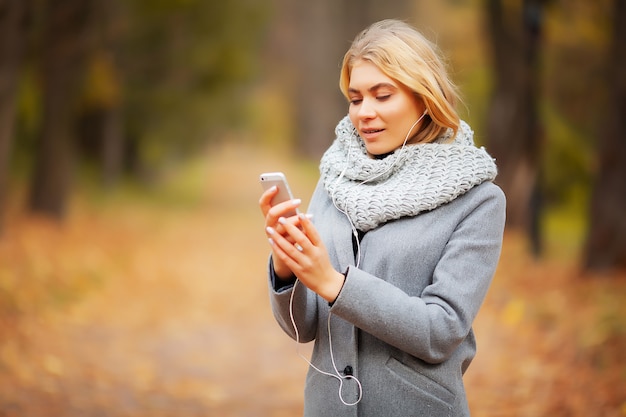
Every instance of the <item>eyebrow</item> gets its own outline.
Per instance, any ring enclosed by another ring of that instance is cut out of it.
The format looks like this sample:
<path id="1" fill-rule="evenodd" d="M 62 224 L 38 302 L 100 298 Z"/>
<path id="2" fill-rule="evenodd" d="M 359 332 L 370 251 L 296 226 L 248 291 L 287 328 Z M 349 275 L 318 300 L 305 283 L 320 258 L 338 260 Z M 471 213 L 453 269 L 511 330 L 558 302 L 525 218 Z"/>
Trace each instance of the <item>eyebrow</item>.
<path id="1" fill-rule="evenodd" d="M 398 88 L 394 85 L 389 83 L 383 82 L 384 83 L 380 83 L 376 84 L 368 89 L 367 90 L 371 92 L 373 92 L 382 88 L 387 88 L 396 89 Z M 349 87 L 348 92 L 353 93 L 358 93 L 361 91 L 359 90 L 354 88 L 350 88 Z"/>

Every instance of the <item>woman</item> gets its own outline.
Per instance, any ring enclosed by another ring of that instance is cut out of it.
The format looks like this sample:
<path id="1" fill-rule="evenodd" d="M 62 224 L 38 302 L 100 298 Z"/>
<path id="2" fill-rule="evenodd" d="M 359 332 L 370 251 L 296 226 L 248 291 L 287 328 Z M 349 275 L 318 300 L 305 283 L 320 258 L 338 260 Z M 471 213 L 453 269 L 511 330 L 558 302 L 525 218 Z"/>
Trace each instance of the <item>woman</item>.
<path id="1" fill-rule="evenodd" d="M 341 90 L 349 102 L 349 113 L 336 127 L 336 139 L 321 159 L 321 176 L 308 211 L 312 216 L 301 215 L 285 218 L 285 214 L 301 203 L 297 200 L 271 205 L 276 188 L 263 193 L 260 203 L 272 252 L 269 264 L 271 303 L 275 317 L 284 331 L 299 342 L 315 341 L 305 389 L 304 416 L 465 416 L 469 413 L 462 377 L 477 350 L 471 325 L 490 285 L 500 254 L 505 217 L 505 196 L 493 182 L 497 167 L 484 149 L 475 148 L 470 127 L 460 120 L 454 108 L 457 96 L 435 47 L 410 25 L 394 20 L 385 20 L 374 24 L 357 36 L 344 58 L 340 80 Z"/>

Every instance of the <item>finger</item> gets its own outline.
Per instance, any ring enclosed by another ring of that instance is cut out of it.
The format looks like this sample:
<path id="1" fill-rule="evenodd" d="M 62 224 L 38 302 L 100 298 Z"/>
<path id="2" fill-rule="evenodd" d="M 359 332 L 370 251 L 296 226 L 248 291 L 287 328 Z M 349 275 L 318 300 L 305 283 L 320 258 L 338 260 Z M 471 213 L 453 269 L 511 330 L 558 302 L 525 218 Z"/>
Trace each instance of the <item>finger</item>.
<path id="1" fill-rule="evenodd" d="M 273 198 L 277 193 L 279 189 L 275 186 L 272 186 L 262 194 L 259 200 L 259 205 L 261 208 L 263 215 L 266 216 L 272 207 L 271 202 Z"/>
<path id="2" fill-rule="evenodd" d="M 279 215 L 282 213 L 278 210 L 275 211 L 279 214 L 277 215 L 273 214 L 276 212 L 269 213 L 266 220 L 266 225 L 274 227 L 281 235 L 286 236 L 285 224 L 290 224 L 295 225 L 299 228 L 299 218 L 296 214 L 288 217 L 284 215 Z M 291 214 L 291 210 L 289 209 L 288 214 Z M 283 223 L 281 223 L 281 218 L 282 220 Z"/>
<path id="3" fill-rule="evenodd" d="M 282 202 L 277 204 L 271 207 L 267 214 L 267 220 L 266 222 L 270 225 L 275 225 L 279 218 L 283 217 L 287 218 L 291 217 L 295 217 L 294 221 L 297 221 L 296 213 L 296 209 L 301 205 L 302 201 L 299 199 L 295 199 Z"/>
<path id="4" fill-rule="evenodd" d="M 275 235 L 281 236 L 282 238 L 286 240 L 292 245 L 295 241 L 289 234 L 281 224 L 279 223 L 276 227 L 268 226 L 266 226 L 266 233 L 268 237 L 275 238 Z"/>
<path id="5" fill-rule="evenodd" d="M 308 240 L 305 235 L 299 227 L 295 225 L 294 219 L 288 219 L 284 217 L 280 217 L 278 220 L 279 225 L 282 226 L 287 235 L 291 237 L 296 241 Z M 295 221 L 299 221 L 299 217 L 296 217 Z"/>
<path id="6" fill-rule="evenodd" d="M 301 227 L 303 231 L 314 246 L 319 246 L 322 241 L 321 238 L 313 224 L 311 220 L 312 216 L 307 214 L 302 213 L 298 216 Z"/>
<path id="7" fill-rule="evenodd" d="M 281 216 L 284 218 L 283 222 L 285 222 L 294 226 L 298 228 L 298 229 L 302 229 L 300 217 L 299 213 L 298 215 L 293 216 L 289 217 Z M 274 226 L 276 230 L 284 236 L 285 236 L 286 233 L 284 225 L 280 222 L 280 216 L 278 220 L 278 221 Z M 305 215 L 310 217 L 312 215 Z"/>
<path id="8" fill-rule="evenodd" d="M 285 227 L 281 223 L 269 221 L 266 221 L 266 228 L 269 227 L 275 232 L 279 234 L 289 241 L 292 245 L 296 241 L 286 232 Z"/>
<path id="9" fill-rule="evenodd" d="M 302 251 L 295 247 L 288 239 L 276 232 L 276 230 L 271 227 L 267 227 L 266 230 L 269 240 L 269 242 L 273 249 L 275 254 L 292 269 L 298 266 L 297 258 L 302 255 Z"/>
<path id="10" fill-rule="evenodd" d="M 293 246 L 300 252 L 304 252 L 312 247 L 311 243 L 306 234 L 302 232 L 300 228 L 295 225 L 288 220 L 284 218 L 279 218 L 279 222 L 284 228 L 287 234 L 286 238 L 293 242 Z"/>

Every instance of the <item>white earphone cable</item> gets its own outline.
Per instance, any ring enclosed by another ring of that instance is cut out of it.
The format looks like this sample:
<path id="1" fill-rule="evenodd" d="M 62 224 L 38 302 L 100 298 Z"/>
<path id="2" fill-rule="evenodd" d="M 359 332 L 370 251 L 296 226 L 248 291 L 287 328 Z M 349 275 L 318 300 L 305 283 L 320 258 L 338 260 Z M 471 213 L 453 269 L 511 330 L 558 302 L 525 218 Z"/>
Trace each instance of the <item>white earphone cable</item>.
<path id="1" fill-rule="evenodd" d="M 362 386 L 360 381 L 355 377 L 351 375 L 342 376 L 337 368 L 332 348 L 331 329 L 330 322 L 331 318 L 331 314 L 329 311 L 327 325 L 329 341 L 329 346 L 331 362 L 335 371 L 335 374 L 321 370 L 317 367 L 303 355 L 299 351 L 300 338 L 293 312 L 293 301 L 296 288 L 299 281 L 296 280 L 292 289 L 292 292 L 290 296 L 289 308 L 290 318 L 295 334 L 297 346 L 297 354 L 311 367 L 318 372 L 324 375 L 337 379 L 339 383 L 338 395 L 341 402 L 347 406 L 353 406 L 359 403 L 362 397 Z M 357 383 L 358 389 L 357 401 L 350 403 L 343 398 L 343 387 L 344 381 L 349 379 L 353 379 Z"/>
<path id="2" fill-rule="evenodd" d="M 300 337 L 298 329 L 295 321 L 293 309 L 293 302 L 298 280 L 296 280 L 293 286 L 292 291 L 290 296 L 289 307 L 290 320 L 294 330 L 297 347 L 297 354 L 313 369 L 322 374 L 339 380 L 339 384 L 338 395 L 341 402 L 347 406 L 353 406 L 357 404 L 361 401 L 363 394 L 362 385 L 358 378 L 352 375 L 341 375 L 337 367 L 332 346 L 331 321 L 332 312 L 328 312 L 327 326 L 330 356 L 331 362 L 335 373 L 326 372 L 318 368 L 299 351 Z M 334 183 L 331 192 L 331 200 L 336 209 L 347 217 L 356 243 L 355 267 L 359 267 L 361 255 L 361 251 L 358 232 L 348 213 L 348 200 L 343 210 L 338 207 L 333 195 L 335 187 L 342 178 L 349 166 L 352 144 L 351 140 L 348 152 L 348 157 L 346 162 L 346 166 Z M 390 171 L 399 160 L 406 146 L 406 144 L 414 127 L 420 122 L 427 113 L 425 110 L 418 120 L 412 125 L 407 134 L 401 148 L 392 164 L 384 171 L 359 183 L 358 186 L 374 180 Z M 350 379 L 354 380 L 358 387 L 358 396 L 355 402 L 349 403 L 344 399 L 342 393 L 344 381 Z"/>
<path id="3" fill-rule="evenodd" d="M 334 183 L 331 193 L 331 200 L 336 209 L 347 217 L 356 243 L 356 247 L 355 266 L 358 268 L 360 264 L 361 252 L 359 237 L 358 232 L 348 213 L 348 208 L 349 198 L 346 199 L 345 206 L 343 210 L 337 206 L 334 196 L 334 190 L 338 183 L 343 177 L 349 165 L 351 153 L 352 142 L 351 140 L 348 152 L 348 157 L 346 163 L 346 167 Z M 374 180 L 389 172 L 396 164 L 400 159 L 405 148 L 411 133 L 416 125 L 427 115 L 427 109 L 422 114 L 413 124 L 408 131 L 399 152 L 397 153 L 396 157 L 390 166 L 384 171 L 364 180 L 357 185 L 358 186 L 365 184 Z"/>

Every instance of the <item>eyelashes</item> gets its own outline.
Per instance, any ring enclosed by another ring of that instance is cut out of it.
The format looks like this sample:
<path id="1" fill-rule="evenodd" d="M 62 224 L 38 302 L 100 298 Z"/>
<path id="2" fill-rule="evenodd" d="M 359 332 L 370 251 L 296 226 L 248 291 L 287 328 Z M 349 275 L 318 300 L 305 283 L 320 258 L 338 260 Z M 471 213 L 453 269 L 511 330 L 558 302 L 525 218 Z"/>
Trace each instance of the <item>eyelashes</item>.
<path id="1" fill-rule="evenodd" d="M 391 98 L 392 95 L 390 94 L 386 94 L 384 95 L 380 95 L 375 97 L 376 101 L 382 102 L 386 101 Z M 352 105 L 358 105 L 362 103 L 363 99 L 361 98 L 354 98 L 356 99 L 351 99 L 349 103 Z"/>

